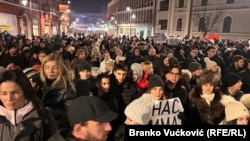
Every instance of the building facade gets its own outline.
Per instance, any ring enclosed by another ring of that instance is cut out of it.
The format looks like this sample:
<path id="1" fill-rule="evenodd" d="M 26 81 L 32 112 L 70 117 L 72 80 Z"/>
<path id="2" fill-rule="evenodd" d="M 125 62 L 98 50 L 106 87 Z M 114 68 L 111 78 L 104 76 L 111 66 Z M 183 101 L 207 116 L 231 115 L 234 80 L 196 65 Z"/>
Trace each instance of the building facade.
<path id="1" fill-rule="evenodd" d="M 152 35 L 154 26 L 153 26 L 155 21 L 154 16 L 156 14 L 154 10 L 155 8 L 156 1 L 154 0 L 118 0 L 114 1 L 109 2 L 114 4 L 108 4 L 108 15 L 111 15 L 110 14 L 114 15 L 114 19 L 116 20 L 116 25 L 117 34 L 120 35 L 131 35 L 131 36 L 135 35 L 139 37 L 143 37 L 145 38 Z M 109 10 L 110 8 L 114 9 L 113 5 L 116 5 L 117 7 L 114 14 L 109 12 L 113 10 Z"/>
<path id="2" fill-rule="evenodd" d="M 205 36 L 213 33 L 217 33 L 221 38 L 226 39 L 250 39 L 250 25 L 249 27 L 250 21 L 248 18 L 250 15 L 250 0 L 222 0 L 218 1 L 212 0 L 147 0 L 117 0 L 117 10 L 115 14 L 117 20 L 118 32 L 119 35 L 124 34 L 128 35 L 131 26 L 131 35 L 144 36 L 152 36 L 159 33 L 168 36 L 180 37 Z M 126 7 L 131 7 L 131 12 L 134 13 L 136 18 L 131 20 L 131 17 L 128 16 L 130 12 L 126 10 Z"/>
<path id="3" fill-rule="evenodd" d="M 63 4 L 67 5 L 69 1 L 63 0 L 10 0 L 0 0 L 0 31 L 4 31 L 7 30 L 10 34 L 15 35 L 21 34 L 26 36 L 27 38 L 31 39 L 33 35 L 38 36 L 47 34 L 51 35 L 61 33 L 61 17 L 62 13 L 60 12 L 59 11 L 59 4 Z"/>

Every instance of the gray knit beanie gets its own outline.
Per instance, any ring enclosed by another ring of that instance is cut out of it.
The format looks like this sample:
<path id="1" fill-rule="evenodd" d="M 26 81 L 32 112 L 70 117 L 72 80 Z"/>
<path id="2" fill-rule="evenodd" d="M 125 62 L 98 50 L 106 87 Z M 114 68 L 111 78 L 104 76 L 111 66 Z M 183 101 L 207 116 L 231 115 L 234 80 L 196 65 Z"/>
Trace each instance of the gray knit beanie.
<path id="1" fill-rule="evenodd" d="M 143 75 L 143 69 L 141 64 L 137 63 L 133 63 L 131 66 L 131 70 L 136 71 L 138 73 L 139 79 L 140 81 L 142 79 Z"/>

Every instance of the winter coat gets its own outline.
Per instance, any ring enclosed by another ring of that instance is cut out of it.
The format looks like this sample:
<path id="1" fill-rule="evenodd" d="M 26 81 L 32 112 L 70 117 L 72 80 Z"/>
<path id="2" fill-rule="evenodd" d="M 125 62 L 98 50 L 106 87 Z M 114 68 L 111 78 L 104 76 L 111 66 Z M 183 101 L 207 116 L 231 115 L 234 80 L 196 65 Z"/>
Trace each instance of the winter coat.
<path id="1" fill-rule="evenodd" d="M 115 133 L 114 138 L 115 141 L 124 141 L 125 135 L 125 126 L 123 123 L 117 130 Z"/>
<path id="2" fill-rule="evenodd" d="M 69 129 L 62 129 L 60 130 L 50 137 L 47 141 L 79 141 L 77 139 L 72 136 Z"/>
<path id="3" fill-rule="evenodd" d="M 55 88 L 49 89 L 51 88 L 45 87 L 43 87 L 43 97 L 42 101 L 45 105 L 45 106 L 50 108 L 57 123 L 59 129 L 64 127 L 69 127 L 69 125 L 67 121 L 67 108 L 76 97 L 76 91 L 72 88 L 71 88 L 69 84 L 67 86 L 69 87 L 65 88 L 64 87 L 62 83 Z"/>
<path id="4" fill-rule="evenodd" d="M 229 73 L 233 72 L 238 74 L 245 69 L 241 68 L 238 69 L 236 68 L 235 67 L 233 64 L 230 64 L 226 69 L 225 67 L 225 71 L 224 75 L 228 73 Z"/>
<path id="5" fill-rule="evenodd" d="M 174 98 L 178 97 L 180 99 L 181 103 L 183 106 L 184 110 L 184 114 L 182 114 L 182 118 L 181 116 L 182 122 L 183 124 L 187 124 L 188 120 L 187 122 L 189 116 L 189 112 L 191 105 L 189 100 L 188 93 L 186 89 L 181 83 L 180 80 L 176 85 L 174 89 L 170 89 L 168 86 L 168 84 L 165 84 L 165 94 L 167 98 Z"/>
<path id="6" fill-rule="evenodd" d="M 48 130 L 47 125 L 42 119 L 39 115 L 36 109 L 34 109 L 33 104 L 30 102 L 20 109 L 13 111 L 5 109 L 3 106 L 0 106 L 0 140 L 3 141 L 43 141 L 47 140 L 45 131 Z"/>
<path id="7" fill-rule="evenodd" d="M 245 93 L 250 93 L 250 69 L 247 68 L 245 69 L 239 73 L 239 74 L 241 78 L 242 83 L 243 83 L 241 87 L 241 90 Z"/>
<path id="8" fill-rule="evenodd" d="M 0 66 L 2 66 L 6 68 L 10 63 L 12 63 L 17 66 L 18 66 L 22 69 L 26 68 L 27 67 L 29 66 L 25 66 L 26 62 L 25 64 L 25 60 L 24 56 L 17 54 L 19 55 L 13 56 L 12 56 L 8 53 L 6 54 L 5 54 L 1 56 L 0 57 L 1 62 L 0 60 Z"/>
<path id="9" fill-rule="evenodd" d="M 205 94 L 208 96 L 202 96 L 196 92 L 194 91 L 196 90 L 192 89 L 189 94 L 190 94 L 190 100 L 192 103 L 196 111 L 197 110 L 199 114 L 199 117 L 196 119 L 194 120 L 200 121 L 200 124 L 218 125 L 222 122 L 225 117 L 225 105 L 231 101 L 235 101 L 234 100 L 232 97 L 224 95 L 225 94 L 220 93 L 210 94 Z"/>
<path id="10" fill-rule="evenodd" d="M 96 87 L 94 88 L 90 91 L 93 95 L 94 96 L 101 98 L 108 106 L 111 110 L 115 112 L 119 112 L 118 109 L 119 109 L 119 105 L 117 99 L 112 95 L 108 92 L 100 96 L 99 96 L 98 92 L 98 88 Z"/>

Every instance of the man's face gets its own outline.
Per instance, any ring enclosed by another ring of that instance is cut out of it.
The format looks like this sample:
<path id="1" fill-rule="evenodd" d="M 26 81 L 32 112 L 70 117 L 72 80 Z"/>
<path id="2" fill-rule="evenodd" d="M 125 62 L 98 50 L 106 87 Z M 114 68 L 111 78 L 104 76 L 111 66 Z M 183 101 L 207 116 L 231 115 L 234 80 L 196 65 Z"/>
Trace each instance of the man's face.
<path id="1" fill-rule="evenodd" d="M 166 80 L 172 82 L 170 83 L 176 84 L 179 80 L 181 75 L 179 69 L 177 68 L 173 68 L 172 70 L 165 74 L 165 76 Z"/>
<path id="2" fill-rule="evenodd" d="M 109 53 L 105 53 L 104 56 L 104 60 L 108 61 L 110 58 L 110 54 Z"/>
<path id="3" fill-rule="evenodd" d="M 125 82 L 124 81 L 126 77 L 127 73 L 128 72 L 121 70 L 116 70 L 115 72 L 114 70 L 114 74 L 116 78 L 116 79 L 118 82 L 119 83 Z"/>
<path id="4" fill-rule="evenodd" d="M 90 120 L 90 121 L 87 122 L 87 125 L 79 125 L 81 126 L 76 129 L 72 132 L 75 133 L 76 131 L 77 137 L 78 138 L 83 140 L 96 141 L 106 141 L 108 137 L 109 132 L 113 129 L 112 128 L 109 122 L 106 122 L 102 123 Z"/>
<path id="5" fill-rule="evenodd" d="M 240 79 L 239 81 L 232 86 L 230 87 L 234 88 L 232 89 L 236 91 L 241 89 L 242 83 L 242 81 Z"/>
<path id="6" fill-rule="evenodd" d="M 249 64 L 248 62 L 247 67 L 250 71 L 250 63 Z"/>
<path id="7" fill-rule="evenodd" d="M 134 55 L 137 56 L 141 55 L 140 54 L 140 50 L 139 49 L 135 49 L 134 51 Z"/>
<path id="8" fill-rule="evenodd" d="M 198 49 L 194 49 L 190 51 L 190 56 L 194 58 L 195 57 L 198 55 Z"/>
<path id="9" fill-rule="evenodd" d="M 41 48 L 45 48 L 46 46 L 44 42 L 40 42 L 40 46 Z"/>
<path id="10" fill-rule="evenodd" d="M 34 41 L 34 45 L 37 46 L 39 46 L 40 42 L 38 39 L 35 39 Z"/>
<path id="11" fill-rule="evenodd" d="M 208 57 L 212 58 L 213 57 L 216 55 L 216 49 L 209 49 L 211 50 L 207 51 Z"/>
<path id="12" fill-rule="evenodd" d="M 13 47 L 9 49 L 9 53 L 12 55 L 16 55 L 17 53 L 17 48 L 15 47 Z"/>
<path id="13" fill-rule="evenodd" d="M 244 68 L 244 61 L 245 60 L 241 59 L 237 61 L 237 67 L 242 68 Z"/>
<path id="14" fill-rule="evenodd" d="M 145 71 L 147 74 L 153 74 L 154 71 L 153 66 L 152 64 L 148 65 L 147 64 Z"/>
<path id="15" fill-rule="evenodd" d="M 78 55 L 78 59 L 83 60 L 85 60 L 86 56 L 85 52 L 83 52 Z"/>

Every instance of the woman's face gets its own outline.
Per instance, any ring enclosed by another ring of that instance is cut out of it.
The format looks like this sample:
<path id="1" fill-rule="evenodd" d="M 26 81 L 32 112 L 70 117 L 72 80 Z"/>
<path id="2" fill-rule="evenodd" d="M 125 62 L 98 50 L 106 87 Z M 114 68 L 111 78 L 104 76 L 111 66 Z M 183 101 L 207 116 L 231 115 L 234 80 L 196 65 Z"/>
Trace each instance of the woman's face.
<path id="1" fill-rule="evenodd" d="M 169 64 L 169 59 L 167 58 L 165 58 L 163 63 L 164 63 L 165 66 L 168 66 Z"/>
<path id="2" fill-rule="evenodd" d="M 39 53 L 39 56 L 38 57 L 40 62 L 42 62 L 42 60 L 46 57 L 46 53 Z"/>
<path id="3" fill-rule="evenodd" d="M 124 123 L 127 125 L 138 125 L 140 124 L 127 117 Z"/>
<path id="4" fill-rule="evenodd" d="M 237 125 L 248 125 L 249 117 L 248 115 L 244 115 L 246 116 L 242 116 L 238 118 L 237 118 L 236 122 L 237 120 Z"/>
<path id="5" fill-rule="evenodd" d="M 110 79 L 108 78 L 102 78 L 100 88 L 103 92 L 108 92 L 110 88 Z"/>
<path id="6" fill-rule="evenodd" d="M 150 90 L 150 94 L 154 97 L 154 100 L 161 100 L 163 97 L 163 93 L 164 91 L 162 87 L 154 87 Z"/>
<path id="7" fill-rule="evenodd" d="M 0 99 L 3 104 L 4 107 L 9 110 L 13 110 L 21 108 L 25 103 L 25 98 L 23 90 L 18 84 L 12 81 L 7 81 L 0 84 Z"/>
<path id="8" fill-rule="evenodd" d="M 82 80 L 88 80 L 91 76 L 91 71 L 89 70 L 83 70 L 79 72 L 80 78 Z"/>
<path id="9" fill-rule="evenodd" d="M 45 75 L 47 79 L 52 80 L 56 79 L 59 75 L 59 67 L 56 62 L 57 61 L 49 61 L 44 65 L 44 69 L 43 67 Z"/>
<path id="10" fill-rule="evenodd" d="M 218 65 L 216 65 L 212 67 L 211 70 L 213 72 L 217 72 L 218 70 Z"/>
<path id="11" fill-rule="evenodd" d="M 201 84 L 202 90 L 203 95 L 205 92 L 205 94 L 209 94 L 213 93 L 214 85 L 210 84 L 211 83 L 207 83 L 202 85 Z"/>
<path id="12" fill-rule="evenodd" d="M 138 79 L 139 77 L 139 76 L 136 70 L 135 72 L 133 69 L 132 74 L 132 78 L 135 83 Z"/>

